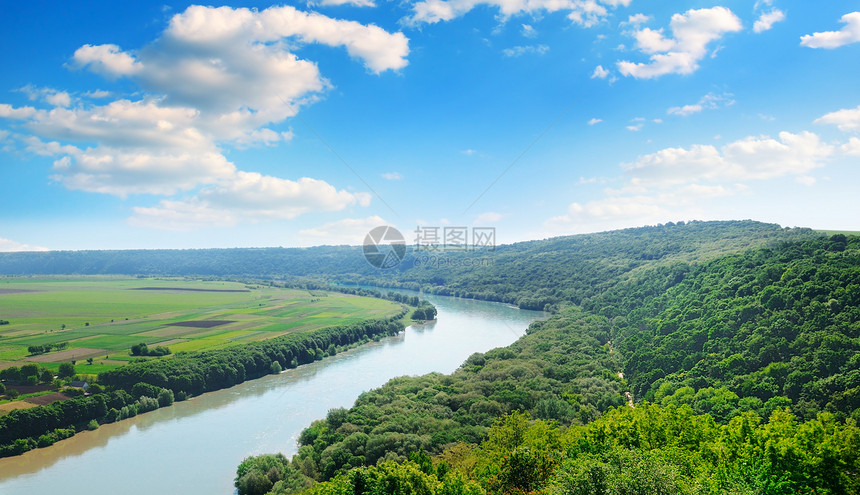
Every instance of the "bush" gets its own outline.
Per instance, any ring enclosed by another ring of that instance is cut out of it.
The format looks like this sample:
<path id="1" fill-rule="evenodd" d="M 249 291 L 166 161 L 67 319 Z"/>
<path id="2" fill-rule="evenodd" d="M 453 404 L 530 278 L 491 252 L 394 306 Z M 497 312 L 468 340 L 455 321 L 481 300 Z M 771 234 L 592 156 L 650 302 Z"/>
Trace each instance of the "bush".
<path id="1" fill-rule="evenodd" d="M 278 374 L 282 372 L 282 368 L 280 363 L 277 361 L 273 361 L 270 366 L 271 374 Z"/>
<path id="2" fill-rule="evenodd" d="M 162 389 L 159 393 L 157 399 L 160 407 L 164 407 L 172 405 L 174 402 L 174 394 L 171 390 L 167 389 Z"/>

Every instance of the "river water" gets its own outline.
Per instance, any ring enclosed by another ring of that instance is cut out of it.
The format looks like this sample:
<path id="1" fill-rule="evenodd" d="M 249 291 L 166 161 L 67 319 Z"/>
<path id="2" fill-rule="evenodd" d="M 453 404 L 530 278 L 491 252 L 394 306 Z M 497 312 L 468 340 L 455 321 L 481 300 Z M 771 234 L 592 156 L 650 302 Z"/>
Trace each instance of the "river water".
<path id="1" fill-rule="evenodd" d="M 248 455 L 282 452 L 289 456 L 296 454 L 298 434 L 312 421 L 324 417 L 330 408 L 349 407 L 362 392 L 375 388 L 397 376 L 452 372 L 472 353 L 508 345 L 524 334 L 529 323 L 544 316 L 541 312 L 525 311 L 501 304 L 436 296 L 425 296 L 438 308 L 438 321 L 422 326 L 411 326 L 403 333 L 311 364 L 207 394 L 129 419 L 78 434 L 49 448 L 33 450 L 21 456 L 0 459 L 0 495 L 12 495 L 117 493 L 132 494 L 232 494 L 235 490 L 232 484 L 236 466 Z"/>

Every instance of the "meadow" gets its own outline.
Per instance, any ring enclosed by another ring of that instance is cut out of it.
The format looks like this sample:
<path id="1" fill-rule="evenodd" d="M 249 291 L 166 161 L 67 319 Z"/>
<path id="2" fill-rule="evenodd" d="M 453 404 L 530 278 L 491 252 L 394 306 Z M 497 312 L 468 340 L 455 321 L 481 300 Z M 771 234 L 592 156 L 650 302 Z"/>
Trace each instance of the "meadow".
<path id="1" fill-rule="evenodd" d="M 34 362 L 51 369 L 58 369 L 60 362 L 75 361 L 79 373 L 92 374 L 121 366 L 135 359 L 129 352 L 132 345 L 143 343 L 150 347 L 167 346 L 172 353 L 220 348 L 238 343 L 265 340 L 290 333 L 352 323 L 396 314 L 401 308 L 399 304 L 383 300 L 330 292 L 298 290 L 234 282 L 166 278 L 154 279 L 101 277 L 43 278 L 0 277 L 0 319 L 10 322 L 0 326 L 0 368 Z M 28 353 L 28 347 L 66 343 L 65 348 L 38 355 Z"/>

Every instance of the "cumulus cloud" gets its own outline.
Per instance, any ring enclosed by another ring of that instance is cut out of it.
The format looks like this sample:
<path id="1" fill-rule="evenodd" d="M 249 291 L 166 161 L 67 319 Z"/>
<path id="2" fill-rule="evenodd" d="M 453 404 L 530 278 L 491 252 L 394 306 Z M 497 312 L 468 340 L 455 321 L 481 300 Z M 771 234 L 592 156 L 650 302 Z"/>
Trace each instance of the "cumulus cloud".
<path id="1" fill-rule="evenodd" d="M 179 200 L 162 200 L 155 207 L 134 207 L 134 214 L 128 221 L 133 225 L 172 230 L 191 230 L 205 226 L 229 226 L 241 222 L 252 222 L 277 219 L 291 219 L 311 211 L 339 211 L 353 205 L 368 206 L 371 198 L 368 193 L 352 193 L 338 189 L 324 181 L 305 177 L 295 181 L 249 172 L 238 171 L 234 174 L 200 190 L 196 196 Z"/>
<path id="2" fill-rule="evenodd" d="M 73 56 L 73 66 L 79 68 L 86 67 L 95 72 L 112 79 L 123 76 L 130 76 L 139 73 L 144 66 L 131 55 L 121 51 L 120 47 L 114 44 L 92 45 L 86 44 L 76 50 Z"/>
<path id="3" fill-rule="evenodd" d="M 801 175 L 821 166 L 833 152 L 833 147 L 825 143 L 814 133 L 804 132 L 796 134 L 781 132 L 778 139 L 765 136 L 751 136 L 728 144 L 719 149 L 711 145 L 695 145 L 688 148 L 668 148 L 638 158 L 635 162 L 624 165 L 625 171 L 632 176 L 634 184 L 650 186 L 668 186 L 704 180 L 711 181 L 738 181 L 767 179 L 789 175 Z"/>
<path id="4" fill-rule="evenodd" d="M 400 180 L 404 177 L 398 172 L 387 172 L 380 175 L 387 180 Z"/>
<path id="5" fill-rule="evenodd" d="M 389 225 L 384 219 L 378 216 L 372 216 L 365 218 L 353 219 L 349 218 L 327 223 L 318 227 L 299 231 L 300 242 L 311 245 L 362 245 L 367 234 L 376 227 Z"/>
<path id="6" fill-rule="evenodd" d="M 691 74 L 699 68 L 699 61 L 708 54 L 707 45 L 721 38 L 727 33 L 740 31 L 742 26 L 738 17 L 725 7 L 716 7 L 707 9 L 690 10 L 683 14 L 674 14 L 670 22 L 672 37 L 666 37 L 662 29 L 656 30 L 645 28 L 634 32 L 637 48 L 643 53 L 650 56 L 650 63 L 636 63 L 628 61 L 617 61 L 617 67 L 623 75 L 637 78 L 648 79 L 670 74 Z"/>
<path id="7" fill-rule="evenodd" d="M 331 6 L 335 6 L 348 5 L 358 7 L 376 7 L 376 4 L 371 0 L 322 0 L 314 2 L 309 2 L 309 5 Z"/>
<path id="8" fill-rule="evenodd" d="M 602 122 L 602 119 L 597 118 L 593 118 L 588 121 L 588 125 L 592 126 Z"/>
<path id="9" fill-rule="evenodd" d="M 592 79 L 598 78 L 599 79 L 604 79 L 609 75 L 609 71 L 601 66 L 602 65 L 598 65 L 594 70 L 591 76 Z"/>
<path id="10" fill-rule="evenodd" d="M 848 142 L 840 146 L 840 153 L 851 156 L 860 156 L 860 138 L 851 137 Z"/>
<path id="11" fill-rule="evenodd" d="M 651 20 L 651 17 L 645 14 L 641 13 L 637 13 L 629 16 L 627 21 L 620 24 L 625 25 L 637 26 L 645 23 Z"/>
<path id="12" fill-rule="evenodd" d="M 519 57 L 528 54 L 534 54 L 543 55 L 549 51 L 549 47 L 546 45 L 527 45 L 525 46 L 516 46 L 511 48 L 507 48 L 502 51 L 506 57 Z"/>
<path id="13" fill-rule="evenodd" d="M 18 137 L 32 153 L 55 157 L 52 178 L 70 189 L 117 195 L 150 194 L 166 196 L 191 192 L 191 198 L 162 200 L 156 207 L 136 209 L 132 223 L 182 229 L 205 222 L 221 223 L 269 218 L 291 218 L 309 211 L 341 210 L 349 205 L 368 205 L 370 195 L 337 190 L 328 183 L 305 177 L 296 181 L 241 171 L 224 155 L 224 147 L 270 146 L 292 138 L 292 131 L 280 132 L 270 127 L 292 116 L 331 87 L 314 62 L 299 58 L 293 51 L 306 44 L 319 44 L 343 49 L 373 74 L 399 70 L 407 65 L 408 39 L 401 33 L 390 33 L 377 26 L 337 19 L 287 6 L 273 7 L 260 11 L 240 8 L 192 6 L 171 18 L 167 27 L 154 41 L 136 50 L 125 50 L 114 44 L 83 45 L 73 53 L 69 68 L 92 71 L 109 79 L 126 78 L 139 86 L 133 97 L 118 97 L 108 101 L 93 101 L 114 96 L 100 89 L 81 94 L 87 98 L 75 102 L 69 93 L 48 88 L 26 87 L 22 89 L 31 99 L 51 106 L 46 108 L 0 104 L 0 117 L 21 121 L 20 127 L 32 134 Z"/>
<path id="14" fill-rule="evenodd" d="M 48 251 L 48 249 L 44 247 L 25 244 L 12 240 L 4 238 L 0 238 L 0 252 L 19 252 L 42 251 Z"/>
<path id="15" fill-rule="evenodd" d="M 835 125 L 841 130 L 845 132 L 860 131 L 860 104 L 856 109 L 843 109 L 829 113 L 815 120 L 814 123 L 819 124 L 824 124 Z"/>
<path id="16" fill-rule="evenodd" d="M 577 24 L 587 27 L 592 26 L 606 19 L 609 14 L 609 8 L 620 6 L 628 6 L 632 0 L 533 0 L 528 2 L 500 0 L 421 0 L 413 5 L 413 13 L 404 22 L 411 24 L 430 24 L 457 18 L 480 6 L 487 6 L 497 8 L 500 12 L 500 17 L 506 19 L 519 14 L 533 14 L 543 12 L 551 13 L 560 11 L 567 12 L 568 19 Z"/>
<path id="17" fill-rule="evenodd" d="M 708 93 L 700 99 L 697 103 L 680 106 L 672 107 L 667 110 L 667 113 L 671 115 L 686 116 L 708 109 L 716 109 L 722 106 L 729 106 L 735 103 L 733 95 L 726 93 L 719 95 L 712 93 Z"/>
<path id="18" fill-rule="evenodd" d="M 840 22 L 846 25 L 840 31 L 833 31 L 817 32 L 811 35 L 805 35 L 801 37 L 801 45 L 812 48 L 819 48 L 832 49 L 856 42 L 860 42 L 860 12 L 853 12 L 841 16 Z"/>
<path id="19" fill-rule="evenodd" d="M 771 29 L 775 23 L 783 21 L 785 18 L 784 12 L 778 9 L 774 9 L 766 13 L 762 13 L 758 20 L 755 21 L 753 28 L 755 33 L 760 33 Z"/>
<path id="20" fill-rule="evenodd" d="M 635 224 L 653 224 L 677 219 L 680 211 L 688 218 L 709 218 L 709 202 L 744 194 L 749 190 L 748 182 L 790 177 L 800 184 L 812 187 L 817 181 L 808 173 L 822 166 L 836 151 L 833 146 L 822 142 L 818 136 L 809 132 L 792 133 L 782 132 L 776 139 L 765 136 L 751 136 L 728 144 L 720 148 L 710 145 L 695 145 L 685 148 L 667 148 L 638 158 L 631 163 L 621 164 L 627 181 L 619 188 L 605 190 L 603 198 L 570 204 L 565 214 L 548 219 L 543 226 L 551 232 L 587 232 L 596 229 L 619 228 Z"/>

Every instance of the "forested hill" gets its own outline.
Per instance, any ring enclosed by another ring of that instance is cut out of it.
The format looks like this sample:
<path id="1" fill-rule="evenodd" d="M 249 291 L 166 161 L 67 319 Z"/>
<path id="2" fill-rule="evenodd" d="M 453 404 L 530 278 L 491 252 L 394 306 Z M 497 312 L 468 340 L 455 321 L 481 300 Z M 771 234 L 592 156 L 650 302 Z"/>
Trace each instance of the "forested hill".
<path id="1" fill-rule="evenodd" d="M 532 324 L 527 335 L 509 347 L 471 356 L 455 374 L 394 379 L 379 389 L 364 393 L 350 410 L 336 409 L 301 433 L 299 454 L 290 462 L 265 456 L 245 461 L 237 473 L 238 493 L 285 493 L 303 486 L 309 479 L 330 481 L 313 487 L 311 494 L 348 495 L 377 493 L 393 483 L 427 482 L 414 493 L 441 494 L 459 493 L 504 495 L 530 493 L 702 493 L 841 494 L 860 493 L 860 324 L 860 238 L 838 235 L 785 242 L 691 263 L 678 260 L 639 266 L 575 307 L 564 308 L 548 320 Z M 264 476 L 274 464 L 284 477 Z M 432 461 L 418 451 L 437 456 Z"/>
<path id="2" fill-rule="evenodd" d="M 524 242 L 467 252 L 419 251 L 408 250 L 405 258 L 396 268 L 381 271 L 367 263 L 360 247 L 328 246 L 309 248 L 258 248 L 179 250 L 63 251 L 23 253 L 0 253 L 0 273 L 9 275 L 108 274 L 158 276 L 194 276 L 243 277 L 285 280 L 291 283 L 320 284 L 340 282 L 394 286 L 514 304 L 531 309 L 553 309 L 568 303 L 578 304 L 600 293 L 644 267 L 679 262 L 694 262 L 765 245 L 821 236 L 808 229 L 784 229 L 777 225 L 750 221 L 680 223 Z"/>

